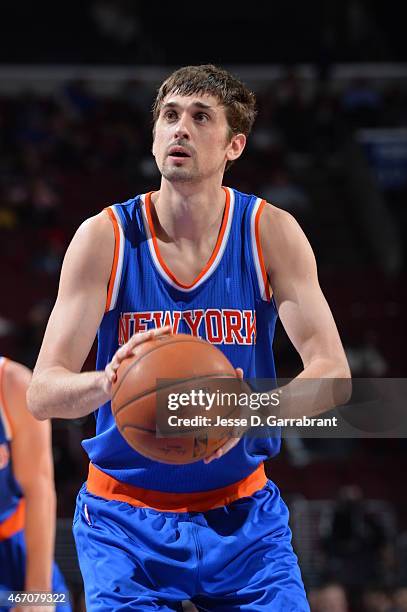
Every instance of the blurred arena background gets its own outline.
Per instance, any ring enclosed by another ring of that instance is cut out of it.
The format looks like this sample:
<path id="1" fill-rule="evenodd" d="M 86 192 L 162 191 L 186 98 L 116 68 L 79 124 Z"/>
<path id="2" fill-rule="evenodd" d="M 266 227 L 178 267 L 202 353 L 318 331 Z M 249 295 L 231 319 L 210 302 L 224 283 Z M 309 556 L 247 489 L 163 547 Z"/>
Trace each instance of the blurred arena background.
<path id="1" fill-rule="evenodd" d="M 33 367 L 56 291 L 62 258 L 75 229 L 86 218 L 107 205 L 156 187 L 159 178 L 151 155 L 151 105 L 157 85 L 175 66 L 213 62 L 227 67 L 251 86 L 258 96 L 259 116 L 243 159 L 228 172 L 225 182 L 243 191 L 257 193 L 294 214 L 306 232 L 317 256 L 321 284 L 333 311 L 355 377 L 405 377 L 406 306 L 407 152 L 407 50 L 402 17 L 386 3 L 352 0 L 303 3 L 293 1 L 261 3 L 251 12 L 230 2 L 137 3 L 130 0 L 92 0 L 88 2 L 31 3 L 5 0 L 1 5 L 0 44 L 0 246 L 2 286 L 0 305 L 0 352 Z M 337 440 L 293 439 L 284 443 L 281 455 L 267 466 L 268 474 L 279 486 L 291 512 L 293 534 L 313 612 L 402 612 L 407 610 L 407 506 L 405 482 L 407 444 L 404 439 Z M 93 417 L 76 422 L 54 421 L 53 428 L 59 523 L 56 554 L 81 611 L 81 585 L 70 530 L 76 493 L 86 476 L 87 462 L 79 441 L 93 433 Z M 292 377 L 300 368 L 299 360 L 280 327 L 275 344 L 278 375 Z M 92 368 L 94 352 L 86 363 Z"/>

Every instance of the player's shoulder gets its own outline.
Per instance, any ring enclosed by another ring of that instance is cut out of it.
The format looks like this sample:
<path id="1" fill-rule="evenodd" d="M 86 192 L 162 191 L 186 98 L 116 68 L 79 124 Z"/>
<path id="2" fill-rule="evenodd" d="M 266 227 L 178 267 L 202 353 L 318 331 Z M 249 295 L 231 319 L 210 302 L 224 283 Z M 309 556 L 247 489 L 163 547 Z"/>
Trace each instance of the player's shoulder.
<path id="1" fill-rule="evenodd" d="M 99 257 L 101 254 L 114 249 L 115 239 L 115 233 L 114 222 L 109 214 L 108 209 L 104 209 L 98 213 L 84 220 L 77 229 L 71 243 L 71 249 L 82 251 L 86 254 L 94 253 Z"/>
<path id="2" fill-rule="evenodd" d="M 295 217 L 290 213 L 274 204 L 264 200 L 264 205 L 260 219 L 260 230 L 261 234 L 270 235 L 285 233 L 286 234 L 296 233 L 300 228 L 299 224 Z"/>
<path id="3" fill-rule="evenodd" d="M 274 225 L 283 225 L 296 224 L 297 222 L 293 215 L 292 215 L 277 205 L 269 202 L 260 195 L 258 195 L 251 193 L 246 193 L 234 188 L 228 188 L 233 192 L 235 200 L 237 202 L 257 204 L 255 212 L 257 212 L 261 205 L 260 225 L 274 223 Z"/>
<path id="4" fill-rule="evenodd" d="M 76 233 L 81 236 L 84 235 L 96 235 L 100 233 L 102 234 L 111 229 L 111 223 L 109 220 L 109 216 L 107 213 L 106 208 L 98 213 L 92 216 L 85 219 L 78 227 Z"/>
<path id="5" fill-rule="evenodd" d="M 300 261 L 314 262 L 314 254 L 307 238 L 299 223 L 293 215 L 285 210 L 273 204 L 265 203 L 262 212 L 259 223 L 260 242 L 267 269 L 275 272 L 277 268 L 282 268 L 286 270 L 292 266 L 296 267 Z"/>
<path id="6" fill-rule="evenodd" d="M 132 214 L 126 216 L 123 212 L 119 214 L 117 209 L 121 206 L 123 210 L 137 204 L 137 197 L 122 203 L 107 206 L 96 214 L 85 219 L 77 229 L 66 252 L 62 270 L 64 279 L 68 278 L 82 284 L 92 279 L 97 281 L 101 279 L 105 280 L 110 278 L 114 257 L 120 255 L 124 236 L 123 231 L 127 225 L 131 226 Z"/>
<path id="7" fill-rule="evenodd" d="M 259 234 L 262 242 L 271 238 L 275 241 L 283 236 L 293 234 L 302 230 L 294 216 L 274 203 L 270 203 L 260 195 L 246 193 L 233 188 L 226 188 L 233 193 L 235 207 L 242 212 L 249 209 L 252 222 L 255 218 L 256 229 L 258 227 Z"/>

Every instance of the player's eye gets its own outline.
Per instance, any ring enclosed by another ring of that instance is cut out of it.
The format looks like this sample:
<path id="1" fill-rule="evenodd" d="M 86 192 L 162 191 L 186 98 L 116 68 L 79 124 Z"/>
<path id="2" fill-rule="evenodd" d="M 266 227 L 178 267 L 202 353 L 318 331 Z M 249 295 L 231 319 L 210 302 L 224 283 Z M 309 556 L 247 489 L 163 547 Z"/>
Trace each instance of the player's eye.
<path id="1" fill-rule="evenodd" d="M 176 120 L 177 116 L 177 113 L 173 110 L 166 110 L 164 114 L 164 118 L 168 121 L 172 121 Z"/>
<path id="2" fill-rule="evenodd" d="M 199 122 L 204 123 L 209 120 L 209 116 L 205 113 L 201 112 L 197 113 L 196 112 L 195 119 Z"/>

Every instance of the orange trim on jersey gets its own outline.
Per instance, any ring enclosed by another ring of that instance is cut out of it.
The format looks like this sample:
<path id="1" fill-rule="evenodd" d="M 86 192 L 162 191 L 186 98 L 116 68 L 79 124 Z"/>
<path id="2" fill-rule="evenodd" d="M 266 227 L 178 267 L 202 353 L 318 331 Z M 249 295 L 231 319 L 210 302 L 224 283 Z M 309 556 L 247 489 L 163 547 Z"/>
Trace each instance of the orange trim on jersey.
<path id="1" fill-rule="evenodd" d="M 105 312 L 108 312 L 110 307 L 112 298 L 113 290 L 115 282 L 117 270 L 119 257 L 120 243 L 120 234 L 117 220 L 114 214 L 110 208 L 105 208 L 106 211 L 112 223 L 114 232 L 115 243 L 113 264 L 108 285 L 107 297 L 105 309 Z"/>
<path id="2" fill-rule="evenodd" d="M 8 424 L 10 428 L 10 433 L 13 438 L 14 435 L 14 428 L 13 424 L 7 404 L 5 397 L 3 386 L 3 381 L 4 379 L 6 366 L 9 361 L 7 358 L 3 358 L 3 361 L 0 367 L 0 402 L 4 410 L 4 414 Z"/>
<path id="3" fill-rule="evenodd" d="M 178 512 L 201 512 L 227 505 L 240 498 L 249 496 L 264 487 L 267 481 L 263 463 L 248 476 L 241 480 L 225 487 L 206 491 L 190 493 L 172 493 L 145 489 L 121 482 L 108 475 L 90 463 L 87 484 L 88 491 L 93 494 L 109 500 L 121 501 L 136 507 L 146 507 L 161 511 Z"/>
<path id="4" fill-rule="evenodd" d="M 19 502 L 17 507 L 14 512 L 1 523 L 0 524 L 0 541 L 6 540 L 11 537 L 16 533 L 24 529 L 25 521 L 25 500 L 21 499 Z"/>
<path id="5" fill-rule="evenodd" d="M 210 258 L 201 271 L 191 284 L 188 285 L 181 283 L 167 266 L 160 253 L 151 214 L 151 197 L 154 192 L 150 192 L 146 194 L 145 202 L 146 206 L 146 214 L 149 227 L 152 238 L 153 245 L 156 256 L 162 268 L 171 279 L 175 283 L 184 289 L 191 289 L 208 271 L 214 262 L 222 244 L 227 225 L 230 212 L 230 195 L 228 189 L 222 187 L 226 195 L 225 208 L 221 227 L 215 247 Z"/>
<path id="6" fill-rule="evenodd" d="M 266 204 L 266 200 L 262 200 L 257 211 L 255 219 L 255 233 L 256 243 L 260 266 L 265 289 L 265 294 L 268 302 L 271 300 L 270 284 L 268 278 L 263 256 L 261 245 L 259 227 L 259 223 L 261 214 Z"/>

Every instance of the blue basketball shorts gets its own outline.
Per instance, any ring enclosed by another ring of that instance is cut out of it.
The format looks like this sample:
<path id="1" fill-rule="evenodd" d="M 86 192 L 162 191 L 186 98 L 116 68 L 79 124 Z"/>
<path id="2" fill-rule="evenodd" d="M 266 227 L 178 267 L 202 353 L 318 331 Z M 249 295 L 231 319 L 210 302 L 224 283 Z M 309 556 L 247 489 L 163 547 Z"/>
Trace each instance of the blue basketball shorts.
<path id="1" fill-rule="evenodd" d="M 20 530 L 10 537 L 4 540 L 0 541 L 0 591 L 24 591 L 26 559 L 26 548 L 25 544 L 24 531 Z M 69 591 L 62 575 L 57 565 L 54 562 L 52 589 L 53 593 L 67 593 L 67 601 L 69 601 Z M 71 612 L 71 607 L 69 603 L 64 604 L 56 604 L 56 610 L 67 612 Z M 7 612 L 14 606 L 6 607 L 0 606 L 0 612 Z"/>
<path id="2" fill-rule="evenodd" d="M 243 497 L 228 505 L 202 512 L 163 512 L 143 507 L 135 507 L 123 501 L 108 500 L 89 493 L 84 483 L 78 495 L 73 527 L 81 571 L 84 580 L 87 612 L 128 611 L 182 611 L 181 600 L 191 600 L 200 611 L 223 612 L 245 611 L 250 612 L 310 612 L 296 557 L 291 544 L 291 532 L 288 525 L 288 510 L 275 485 L 268 480 L 266 486 L 249 497 Z"/>

